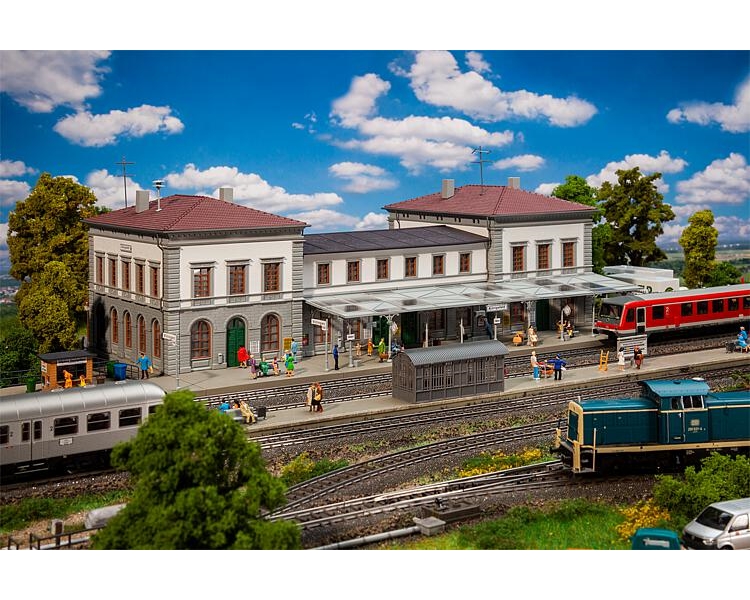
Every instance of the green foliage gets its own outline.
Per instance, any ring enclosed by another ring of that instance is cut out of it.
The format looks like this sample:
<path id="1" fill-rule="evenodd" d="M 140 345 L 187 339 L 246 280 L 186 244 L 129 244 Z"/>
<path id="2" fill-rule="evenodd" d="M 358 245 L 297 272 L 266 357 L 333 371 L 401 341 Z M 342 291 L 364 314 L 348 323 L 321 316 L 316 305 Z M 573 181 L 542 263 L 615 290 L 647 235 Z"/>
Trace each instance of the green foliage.
<path id="1" fill-rule="evenodd" d="M 713 227 L 714 217 L 711 210 L 703 210 L 695 213 L 689 219 L 689 225 L 684 229 L 679 241 L 685 257 L 684 282 L 687 287 L 694 288 L 704 287 L 714 268 L 714 262 L 718 237 L 718 231 Z"/>
<path id="2" fill-rule="evenodd" d="M 712 269 L 705 280 L 705 287 L 713 287 L 739 284 L 742 272 L 730 262 L 715 262 Z"/>
<path id="3" fill-rule="evenodd" d="M 482 549 L 546 549 L 587 548 L 600 549 L 629 547 L 626 543 L 618 539 L 615 528 L 623 519 L 622 515 L 614 508 L 602 503 L 593 503 L 586 500 L 576 499 L 553 504 L 549 507 L 534 509 L 524 506 L 513 507 L 499 520 L 485 522 L 474 526 L 460 528 L 456 545 L 461 548 Z"/>
<path id="4" fill-rule="evenodd" d="M 349 463 L 345 460 L 332 461 L 328 459 L 324 459 L 316 462 L 311 459 L 307 452 L 303 452 L 282 468 L 281 479 L 283 483 L 289 487 L 330 472 L 348 466 Z"/>
<path id="5" fill-rule="evenodd" d="M 750 491 L 750 460 L 747 456 L 739 455 L 733 458 L 719 453 L 713 453 L 701 462 L 701 467 L 698 471 L 692 466 L 687 467 L 682 478 L 667 475 L 659 476 L 653 490 L 654 499 L 658 505 L 668 510 L 675 521 L 687 523 L 706 507 L 713 503 L 747 496 Z"/>
<path id="6" fill-rule="evenodd" d="M 38 280 L 49 263 L 56 261 L 64 263 L 72 283 L 65 294 L 58 298 L 67 306 L 67 310 L 56 309 L 57 315 L 67 312 L 72 314 L 79 320 L 84 321 L 88 286 L 88 229 L 81 219 L 97 215 L 96 198 L 90 190 L 67 177 L 53 177 L 48 173 L 43 173 L 27 199 L 18 202 L 9 216 L 8 231 L 8 242 L 11 264 L 10 274 L 22 284 L 15 298 L 20 307 L 25 297 L 32 293 L 38 285 Z M 20 317 L 23 323 L 34 332 L 32 317 L 21 312 Z M 67 332 L 54 336 L 59 340 L 67 338 Z M 60 319 L 59 326 L 66 330 L 66 319 Z M 53 326 L 54 319 L 47 324 Z"/>
<path id="7" fill-rule="evenodd" d="M 76 294 L 77 282 L 64 262 L 52 261 L 46 265 L 19 302 L 19 318 L 39 342 L 39 353 L 72 349 L 76 347 L 78 340 L 76 314 L 74 308 L 66 299 Z"/>
<path id="8" fill-rule="evenodd" d="M 33 333 L 24 327 L 16 316 L 4 319 L 0 328 L 0 375 L 0 387 L 21 383 L 19 378 L 26 374 L 37 374 L 39 366 L 39 361 L 37 357 L 38 346 Z"/>
<path id="9" fill-rule="evenodd" d="M 209 411 L 195 401 L 193 392 L 181 391 L 168 394 L 164 402 L 140 429 L 134 440 L 115 446 L 111 461 L 116 468 L 129 471 L 135 483 L 133 498 L 93 539 L 94 547 L 100 549 L 292 549 L 300 547 L 300 533 L 296 524 L 284 521 L 272 522 L 261 517 L 265 511 L 273 511 L 285 503 L 285 485 L 267 472 L 258 444 L 248 442 L 241 426 L 217 411 Z"/>
<path id="10" fill-rule="evenodd" d="M 652 262 L 665 259 L 666 255 L 656 244 L 656 240 L 663 232 L 663 223 L 674 219 L 675 215 L 670 207 L 663 202 L 663 197 L 657 190 L 653 182 L 661 177 L 661 173 L 654 173 L 648 176 L 641 175 L 639 167 L 628 170 L 617 170 L 618 183 L 614 185 L 605 181 L 597 194 L 605 218 L 611 229 L 611 236 L 604 244 L 604 259 L 607 264 L 629 264 L 633 266 L 645 266 Z"/>

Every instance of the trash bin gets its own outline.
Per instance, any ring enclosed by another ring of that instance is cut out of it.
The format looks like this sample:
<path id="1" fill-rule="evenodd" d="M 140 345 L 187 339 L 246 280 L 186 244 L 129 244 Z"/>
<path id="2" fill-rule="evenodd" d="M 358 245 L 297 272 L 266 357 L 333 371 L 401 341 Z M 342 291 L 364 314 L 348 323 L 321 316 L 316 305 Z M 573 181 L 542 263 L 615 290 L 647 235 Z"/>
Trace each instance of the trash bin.
<path id="1" fill-rule="evenodd" d="M 107 377 L 112 378 L 114 378 L 114 361 L 108 361 L 106 364 L 106 373 Z"/>
<path id="2" fill-rule="evenodd" d="M 256 408 L 256 415 L 258 419 L 266 419 L 267 407 L 264 406 L 260 406 Z"/>
<path id="3" fill-rule="evenodd" d="M 114 379 L 116 381 L 121 381 L 126 379 L 127 375 L 127 363 L 113 363 Z"/>
<path id="4" fill-rule="evenodd" d="M 36 391 L 36 377 L 28 377 L 26 380 L 26 392 L 28 393 L 32 393 Z"/>

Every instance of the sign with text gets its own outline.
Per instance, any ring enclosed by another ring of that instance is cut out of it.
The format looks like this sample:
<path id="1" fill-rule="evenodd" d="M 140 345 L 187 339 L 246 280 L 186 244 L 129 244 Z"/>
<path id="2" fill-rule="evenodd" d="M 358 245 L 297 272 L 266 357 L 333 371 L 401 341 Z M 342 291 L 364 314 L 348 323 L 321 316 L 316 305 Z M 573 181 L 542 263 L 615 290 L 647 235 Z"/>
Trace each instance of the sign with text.
<path id="1" fill-rule="evenodd" d="M 508 304 L 506 303 L 501 303 L 499 304 L 488 304 L 486 307 L 487 312 L 492 312 L 507 311 L 508 309 Z"/>
<path id="2" fill-rule="evenodd" d="M 327 323 L 325 320 L 315 319 L 311 319 L 311 324 L 315 326 L 319 326 L 325 329 L 327 327 Z"/>

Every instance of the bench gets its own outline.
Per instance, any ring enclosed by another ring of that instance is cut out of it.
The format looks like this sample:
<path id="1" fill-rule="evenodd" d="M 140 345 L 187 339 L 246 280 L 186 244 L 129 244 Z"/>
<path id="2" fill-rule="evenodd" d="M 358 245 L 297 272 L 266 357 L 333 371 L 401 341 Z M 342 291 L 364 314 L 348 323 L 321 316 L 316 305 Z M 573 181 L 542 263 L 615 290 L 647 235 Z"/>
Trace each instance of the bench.
<path id="1" fill-rule="evenodd" d="M 740 352 L 750 352 L 750 346 L 745 346 L 744 350 L 740 345 L 739 342 L 735 340 L 736 341 L 726 342 L 726 349 L 727 353 Z"/>

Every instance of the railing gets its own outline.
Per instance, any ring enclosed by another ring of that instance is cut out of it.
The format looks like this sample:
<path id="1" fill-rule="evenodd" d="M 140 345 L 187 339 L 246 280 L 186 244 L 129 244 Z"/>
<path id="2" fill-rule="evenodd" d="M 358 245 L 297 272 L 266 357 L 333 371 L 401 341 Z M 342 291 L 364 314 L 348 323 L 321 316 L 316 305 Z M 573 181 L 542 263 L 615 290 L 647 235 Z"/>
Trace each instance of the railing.
<path id="1" fill-rule="evenodd" d="M 29 533 L 28 542 L 20 541 L 9 536 L 5 549 L 10 550 L 18 550 L 25 549 L 26 545 L 31 550 L 43 550 L 72 548 L 88 544 L 93 533 L 97 532 L 101 528 L 91 528 L 70 532 L 66 532 L 44 536 L 38 536 L 33 533 Z"/>

